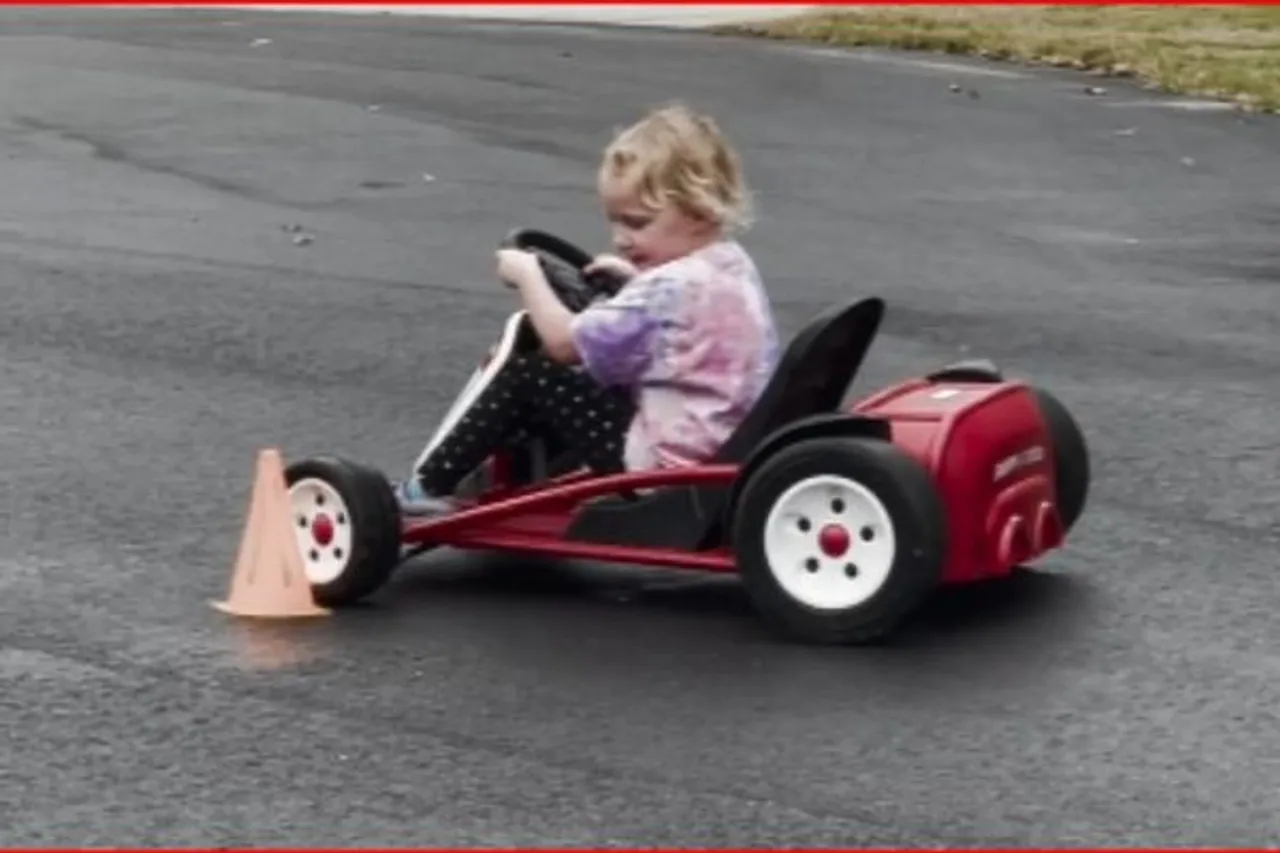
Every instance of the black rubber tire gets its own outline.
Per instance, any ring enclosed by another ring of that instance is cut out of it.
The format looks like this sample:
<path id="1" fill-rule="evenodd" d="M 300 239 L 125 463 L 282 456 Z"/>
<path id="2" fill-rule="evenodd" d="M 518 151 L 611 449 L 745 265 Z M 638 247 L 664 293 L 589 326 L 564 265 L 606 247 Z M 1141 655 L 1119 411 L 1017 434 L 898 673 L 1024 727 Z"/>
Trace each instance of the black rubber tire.
<path id="1" fill-rule="evenodd" d="M 753 471 L 744 485 L 733 518 L 732 542 L 741 578 L 762 620 L 772 629 L 800 642 L 829 645 L 865 644 L 883 639 L 939 584 L 947 555 L 946 510 L 928 472 L 902 450 L 880 439 L 829 437 L 807 440 L 782 449 Z M 817 610 L 793 598 L 778 582 L 765 557 L 765 530 L 768 516 L 777 499 L 795 483 L 818 474 L 845 477 L 870 490 L 888 511 L 898 546 L 887 580 L 870 598 L 848 609 Z"/>
<path id="2" fill-rule="evenodd" d="M 1091 467 L 1087 442 L 1081 428 L 1064 404 L 1048 391 L 1033 387 L 1033 392 L 1045 423 L 1053 446 L 1057 509 L 1062 522 L 1064 535 L 1076 525 L 1086 505 L 1091 483 Z"/>
<path id="3" fill-rule="evenodd" d="M 286 482 L 289 487 L 305 479 L 317 479 L 329 485 L 338 493 L 346 507 L 347 521 L 352 527 L 352 547 L 345 570 L 336 578 L 324 584 L 312 584 L 313 598 L 321 606 L 338 607 L 355 603 L 370 595 L 386 583 L 401 561 L 401 520 L 399 508 L 390 484 L 381 472 L 344 459 L 332 457 L 314 457 L 295 462 L 286 468 Z M 304 563 L 309 558 L 303 553 Z"/>

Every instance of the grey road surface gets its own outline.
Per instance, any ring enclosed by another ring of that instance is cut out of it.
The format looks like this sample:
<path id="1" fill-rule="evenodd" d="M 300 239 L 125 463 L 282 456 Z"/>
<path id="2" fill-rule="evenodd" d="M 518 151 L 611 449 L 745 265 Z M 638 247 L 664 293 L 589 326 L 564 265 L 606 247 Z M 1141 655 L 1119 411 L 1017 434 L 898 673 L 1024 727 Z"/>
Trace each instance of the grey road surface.
<path id="1" fill-rule="evenodd" d="M 1083 77 L 892 54 L 852 54 L 633 29 L 307 14 L 8 10 L 0 15 L 0 437 L 9 501 L 0 588 L 0 840 L 9 845 L 524 844 L 1265 844 L 1280 831 L 1280 659 L 1277 419 L 1280 415 L 1280 125 L 1273 119 L 1186 108 L 1124 83 L 1092 96 Z M 788 333 L 825 306 L 869 293 L 887 297 L 891 314 L 856 392 L 965 356 L 987 356 L 1059 393 L 1087 426 L 1096 460 L 1095 498 L 1072 546 L 1017 583 L 940 596 L 887 648 L 814 650 L 763 634 L 736 584 L 682 573 L 439 554 L 410 567 L 368 606 L 302 626 L 239 624 L 208 606 L 225 591 L 257 448 L 343 452 L 397 473 L 410 461 L 513 301 L 493 279 L 493 246 L 511 226 L 538 225 L 595 247 L 606 237 L 590 190 L 597 152 L 614 127 L 675 96 L 714 113 L 740 143 L 759 197 L 760 221 L 749 237 Z"/>

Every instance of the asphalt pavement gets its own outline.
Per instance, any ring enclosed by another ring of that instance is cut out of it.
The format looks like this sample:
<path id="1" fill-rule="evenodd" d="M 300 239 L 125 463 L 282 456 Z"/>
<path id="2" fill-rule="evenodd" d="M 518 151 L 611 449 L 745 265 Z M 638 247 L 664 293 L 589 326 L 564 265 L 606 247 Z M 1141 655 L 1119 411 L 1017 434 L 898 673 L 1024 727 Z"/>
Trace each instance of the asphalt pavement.
<path id="1" fill-rule="evenodd" d="M 1280 829 L 1278 552 L 1280 364 L 1280 121 L 1193 108 L 1135 86 L 1068 73 L 874 52 L 856 54 L 633 28 L 298 13 L 10 9 L 0 13 L 0 425 L 9 503 L 0 587 L 0 841 L 8 845 L 688 845 L 1269 844 Z M 614 128 L 674 96 L 714 113 L 742 147 L 761 215 L 749 237 L 787 333 L 830 303 L 879 293 L 891 308 L 856 393 L 959 357 L 986 356 L 1056 392 L 1086 425 L 1096 461 L 1094 498 L 1071 546 L 1019 582 L 940 596 L 890 646 L 820 650 L 781 642 L 760 629 L 736 583 L 680 573 L 439 554 L 411 566 L 367 606 L 303 625 L 240 624 L 208 606 L 225 592 L 258 448 L 339 452 L 400 472 L 414 456 L 513 302 L 494 278 L 494 245 L 512 226 L 540 226 L 595 248 L 607 236 L 591 193 L 595 156 Z"/>

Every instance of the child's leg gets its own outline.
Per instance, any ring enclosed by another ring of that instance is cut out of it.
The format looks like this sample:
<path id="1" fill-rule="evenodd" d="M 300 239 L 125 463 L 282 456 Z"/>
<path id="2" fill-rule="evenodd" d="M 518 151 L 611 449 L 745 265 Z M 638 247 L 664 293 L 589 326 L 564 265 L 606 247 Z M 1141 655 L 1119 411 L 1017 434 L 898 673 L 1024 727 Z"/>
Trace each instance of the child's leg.
<path id="1" fill-rule="evenodd" d="M 580 450 L 586 463 L 601 473 L 621 471 L 624 440 L 635 410 L 626 390 L 601 388 L 591 377 L 555 362 L 539 353 L 515 357 L 496 377 L 450 434 L 424 459 L 417 471 L 421 488 L 429 495 L 448 496 L 460 481 L 522 429 L 538 435 L 545 435 Z"/>

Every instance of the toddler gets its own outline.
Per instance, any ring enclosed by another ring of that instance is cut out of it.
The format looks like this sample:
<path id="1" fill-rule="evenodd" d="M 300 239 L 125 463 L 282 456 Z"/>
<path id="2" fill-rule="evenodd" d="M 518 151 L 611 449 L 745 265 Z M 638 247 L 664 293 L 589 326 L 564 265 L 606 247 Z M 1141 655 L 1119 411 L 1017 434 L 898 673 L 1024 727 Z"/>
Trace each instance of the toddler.
<path id="1" fill-rule="evenodd" d="M 540 353 L 513 357 L 449 435 L 421 459 L 415 477 L 397 486 L 398 499 L 407 515 L 449 511 L 454 487 L 517 432 L 545 435 L 558 445 L 577 448 L 588 465 L 599 474 L 698 464 L 713 456 L 748 413 L 771 377 L 779 354 L 771 308 L 754 262 L 732 235 L 748 223 L 749 198 L 738 157 L 713 120 L 678 104 L 654 111 L 616 137 L 605 150 L 598 174 L 598 188 L 617 254 L 597 256 L 587 271 L 609 268 L 629 279 L 619 293 L 575 315 L 559 303 L 533 254 L 512 248 L 498 251 L 498 276 L 517 291 L 544 347 Z"/>

